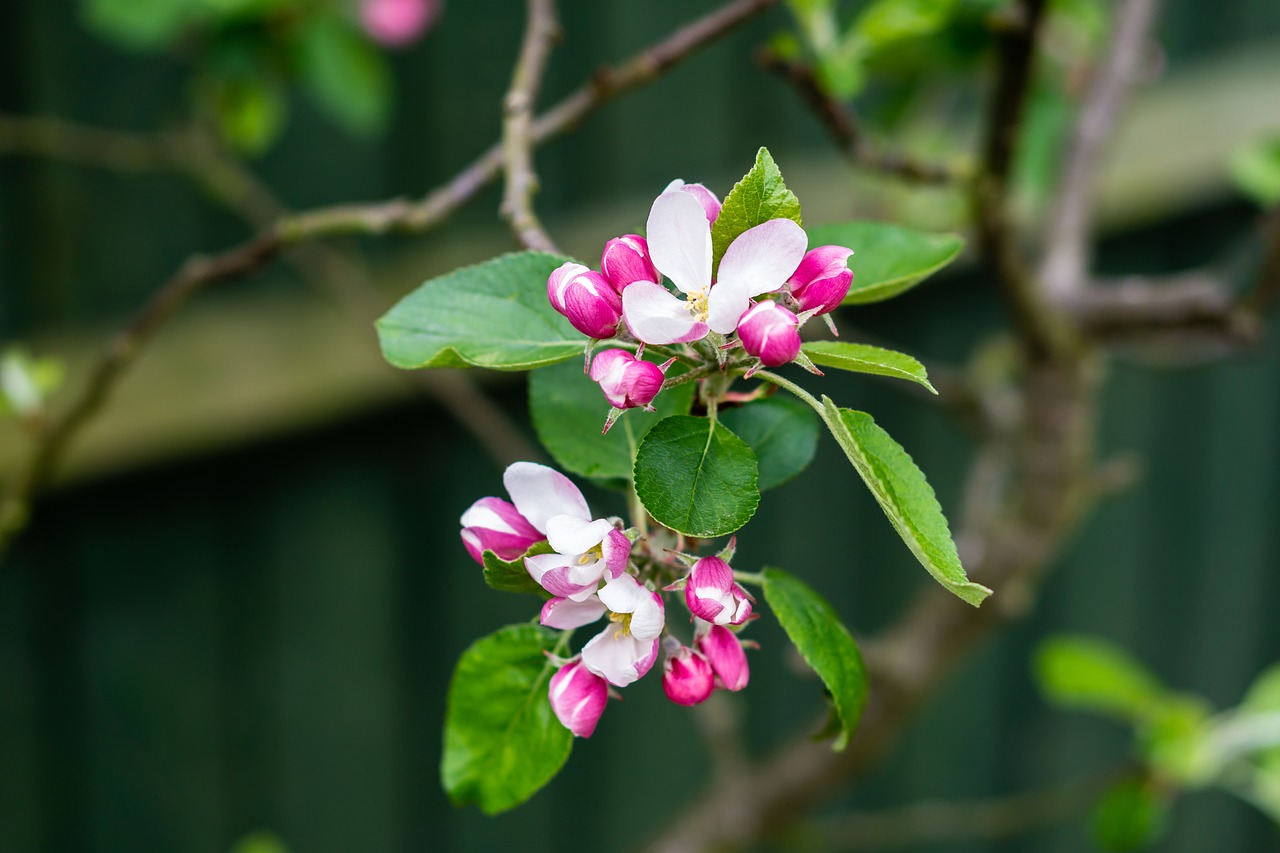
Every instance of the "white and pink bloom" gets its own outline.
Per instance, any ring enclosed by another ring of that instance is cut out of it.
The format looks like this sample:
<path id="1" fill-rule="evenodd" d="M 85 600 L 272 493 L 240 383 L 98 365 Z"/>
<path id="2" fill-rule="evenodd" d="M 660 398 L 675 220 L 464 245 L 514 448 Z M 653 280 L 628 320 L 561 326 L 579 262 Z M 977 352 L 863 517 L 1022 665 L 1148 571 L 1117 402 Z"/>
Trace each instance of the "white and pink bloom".
<path id="1" fill-rule="evenodd" d="M 698 650 L 708 661 L 716 677 L 717 686 L 732 691 L 739 691 L 747 685 L 749 678 L 749 669 L 744 649 L 738 637 L 729 629 L 721 625 L 712 625 L 706 632 L 699 631 L 695 644 Z"/>
<path id="2" fill-rule="evenodd" d="M 388 47 L 403 47 L 417 40 L 430 28 L 441 10 L 443 0 L 363 0 L 360 9 L 360 20 L 365 31 L 376 41 Z"/>
<path id="3" fill-rule="evenodd" d="M 576 736 L 587 738 L 592 735 L 607 703 L 608 687 L 604 679 L 589 670 L 578 660 L 569 663 L 559 669 L 551 679 L 548 693 L 551 706 L 559 721 Z"/>
<path id="4" fill-rule="evenodd" d="M 475 502 L 461 517 L 461 538 L 468 552 L 477 563 L 483 564 L 483 551 L 492 551 L 502 560 L 511 561 L 521 556 L 534 544 L 545 539 L 543 533 L 532 526 L 526 518 L 510 503 L 497 497 L 485 497 Z"/>
<path id="5" fill-rule="evenodd" d="M 581 654 L 583 664 L 591 671 L 618 687 L 624 687 L 645 675 L 656 660 L 660 643 L 659 638 L 665 623 L 662 597 L 641 584 L 631 574 L 623 574 L 608 581 L 598 592 L 598 598 L 609 611 L 610 624 L 583 647 Z"/>
<path id="6" fill-rule="evenodd" d="M 787 282 L 788 289 L 797 302 L 802 312 L 814 311 L 818 314 L 826 314 L 838 307 L 847 295 L 854 275 L 847 265 L 847 258 L 853 254 L 853 250 L 842 246 L 828 245 L 815 248 L 807 252 L 797 268 Z"/>
<path id="7" fill-rule="evenodd" d="M 745 231 L 729 245 L 719 265 L 717 278 L 713 283 L 711 226 L 702 202 L 685 186 L 662 193 L 654 202 L 647 223 L 648 246 L 653 263 L 686 298 L 681 300 L 656 281 L 636 281 L 622 291 L 623 316 L 633 336 L 651 345 L 698 341 L 710 331 L 725 335 L 734 332 L 752 297 L 780 289 L 803 260 L 808 239 L 798 224 L 789 219 L 772 219 Z"/>
<path id="8" fill-rule="evenodd" d="M 801 341 L 798 329 L 798 319 L 795 314 L 772 300 L 763 300 L 752 307 L 740 318 L 737 329 L 740 341 L 748 354 L 759 358 L 764 366 L 775 367 L 792 362 L 800 352 Z"/>
<path id="9" fill-rule="evenodd" d="M 709 223 L 714 223 L 719 215 L 722 205 L 718 197 L 704 185 L 700 183 L 689 184 L 680 179 L 675 179 L 664 189 L 664 193 L 677 190 L 688 194 L 698 200 L 704 211 L 705 216 Z"/>
<path id="10" fill-rule="evenodd" d="M 687 577 L 685 588 L 686 603 L 694 616 L 715 625 L 740 624 L 750 618 L 752 611 L 752 599 L 742 586 L 735 582 L 732 569 L 722 558 L 712 556 L 702 558 L 695 562 Z"/>
<path id="11" fill-rule="evenodd" d="M 590 378 L 598 383 L 607 401 L 618 410 L 640 407 L 651 409 L 650 403 L 661 389 L 664 379 L 664 367 L 637 358 L 628 351 L 617 349 L 612 349 L 596 355 L 591 365 Z"/>
<path id="12" fill-rule="evenodd" d="M 698 704 L 708 698 L 714 690 L 714 674 L 708 661 L 702 654 L 687 647 L 669 637 L 665 642 L 671 646 L 664 662 L 662 686 L 665 694 L 674 703 L 687 706 Z"/>
<path id="13" fill-rule="evenodd" d="M 554 308 L 568 319 L 575 329 L 591 338 L 602 339 L 615 336 L 622 314 L 622 300 L 617 291 L 601 273 L 590 270 L 582 264 L 567 262 L 550 274 L 547 285 L 548 298 Z"/>
<path id="14" fill-rule="evenodd" d="M 628 285 L 638 281 L 659 281 L 659 274 L 650 259 L 647 241 L 639 235 L 630 234 L 608 240 L 601 256 L 601 274 L 620 295 Z"/>

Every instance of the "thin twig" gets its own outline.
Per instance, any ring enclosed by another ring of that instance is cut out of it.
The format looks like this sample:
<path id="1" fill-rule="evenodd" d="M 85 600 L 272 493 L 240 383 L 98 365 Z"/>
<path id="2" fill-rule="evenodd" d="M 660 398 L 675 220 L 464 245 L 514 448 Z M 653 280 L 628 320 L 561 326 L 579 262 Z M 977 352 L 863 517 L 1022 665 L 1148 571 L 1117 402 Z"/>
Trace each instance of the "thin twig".
<path id="1" fill-rule="evenodd" d="M 1095 71 L 1087 90 L 1067 146 L 1055 202 L 1050 216 L 1040 277 L 1047 294 L 1056 301 L 1064 301 L 1086 287 L 1087 280 L 1094 180 L 1100 164 L 1100 155 L 1114 131 L 1116 119 L 1131 85 L 1138 78 L 1149 34 L 1157 15 L 1161 0 L 1125 0 L 1118 8 L 1107 53 Z"/>
<path id="2" fill-rule="evenodd" d="M 0 155 L 24 155 L 129 173 L 137 173 L 173 169 L 176 159 L 172 138 L 166 135 L 148 135 L 96 128 L 58 118 L 34 116 L 28 117 L 5 115 L 0 117 Z"/>
<path id="3" fill-rule="evenodd" d="M 522 44 L 510 87 L 504 101 L 502 145 L 505 186 L 501 210 L 519 241 L 525 248 L 558 253 L 557 247 L 542 226 L 533 208 L 532 199 L 539 185 L 532 161 L 533 134 L 532 122 L 537 96 L 552 44 L 560 35 L 554 0 L 528 0 L 528 19 Z"/>
<path id="4" fill-rule="evenodd" d="M 215 284 L 251 274 L 292 246 L 340 234 L 381 233 L 392 230 L 425 231 L 438 224 L 500 174 L 501 147 L 496 145 L 442 186 L 418 202 L 399 200 L 363 205 L 338 205 L 284 217 L 245 242 L 210 257 L 197 256 L 188 260 L 148 301 L 127 327 L 117 334 L 66 411 L 42 435 L 0 501 L 0 562 L 29 517 L 31 503 L 53 476 L 73 438 L 99 410 L 140 349 L 162 323 L 194 294 Z M 777 0 L 737 0 L 678 30 L 611 71 L 602 72 L 533 123 L 535 145 L 566 131 L 587 115 L 625 91 L 649 83 L 684 58 L 773 4 Z"/>
<path id="5" fill-rule="evenodd" d="M 922 161 L 903 154 L 878 152 L 866 139 L 856 115 L 846 104 L 832 97 L 823 89 L 810 65 L 785 59 L 767 48 L 757 52 L 757 61 L 761 66 L 788 81 L 823 124 L 838 147 L 853 165 L 893 176 L 909 182 L 924 185 L 947 185 L 957 183 L 960 177 L 944 165 Z"/>

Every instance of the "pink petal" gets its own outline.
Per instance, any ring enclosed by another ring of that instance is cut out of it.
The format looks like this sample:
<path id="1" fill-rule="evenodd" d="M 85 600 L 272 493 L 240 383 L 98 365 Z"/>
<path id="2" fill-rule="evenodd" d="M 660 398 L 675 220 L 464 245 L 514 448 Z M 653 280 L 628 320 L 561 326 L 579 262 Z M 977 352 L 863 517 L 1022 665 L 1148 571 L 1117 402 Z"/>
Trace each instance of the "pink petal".
<path id="1" fill-rule="evenodd" d="M 605 567 L 603 559 L 584 565 L 579 564 L 576 557 L 557 554 L 544 554 L 524 558 L 525 566 L 531 577 L 546 590 L 556 596 L 582 601 L 594 595 Z"/>
<path id="2" fill-rule="evenodd" d="M 563 630 L 577 628 L 595 621 L 608 611 L 597 597 L 593 596 L 585 600 L 577 601 L 562 597 L 552 598 L 545 603 L 540 613 L 540 623 L 546 626 Z"/>
<path id="3" fill-rule="evenodd" d="M 548 467 L 528 462 L 516 462 L 509 466 L 504 474 L 504 484 L 517 510 L 538 530 L 545 533 L 547 520 L 556 515 L 570 515 L 589 520 L 591 515 L 584 497 L 568 478 Z"/>
<path id="4" fill-rule="evenodd" d="M 550 680 L 548 696 L 552 708 L 561 723 L 578 737 L 591 737 L 607 703 L 608 687 L 604 681 L 584 667 L 580 660 L 561 668 Z"/>
<path id="5" fill-rule="evenodd" d="M 666 289 L 655 283 L 640 281 L 630 285 L 622 294 L 624 320 L 634 336 L 640 340 L 652 344 L 667 344 L 688 342 L 701 339 L 707 332 L 707 325 L 693 318 L 687 303 L 673 295 Z"/>
<path id="6" fill-rule="evenodd" d="M 690 293 L 704 291 L 711 284 L 712 244 L 710 227 L 701 204 L 693 195 L 679 191 L 663 192 L 654 202 L 647 223 L 647 239 L 651 261 L 681 292 Z"/>
<path id="7" fill-rule="evenodd" d="M 610 578 L 617 578 L 625 571 L 630 554 L 632 544 L 625 534 L 615 528 L 605 538 L 602 543 L 602 552 L 607 572 Z"/>

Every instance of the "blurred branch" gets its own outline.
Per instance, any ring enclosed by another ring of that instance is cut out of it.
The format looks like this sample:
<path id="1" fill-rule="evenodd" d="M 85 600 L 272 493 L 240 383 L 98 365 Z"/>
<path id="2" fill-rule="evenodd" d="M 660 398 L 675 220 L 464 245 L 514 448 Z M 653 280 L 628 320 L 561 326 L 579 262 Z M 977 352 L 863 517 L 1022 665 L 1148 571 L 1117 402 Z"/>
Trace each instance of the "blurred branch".
<path id="1" fill-rule="evenodd" d="M 944 165 L 920 161 L 907 155 L 877 152 L 866 139 L 856 115 L 846 104 L 832 97 L 823 89 L 810 65 L 785 59 L 767 48 L 756 52 L 757 61 L 763 68 L 776 74 L 791 84 L 816 116 L 820 119 L 835 143 L 852 164 L 866 169 L 891 175 L 909 182 L 925 185 L 948 185 L 957 183 L 961 178 Z"/>
<path id="2" fill-rule="evenodd" d="M 528 0 L 528 21 L 510 88 L 504 100 L 504 111 L 502 147 L 505 187 L 501 210 L 519 241 L 526 248 L 555 253 L 559 250 L 543 228 L 533 208 L 532 199 L 539 185 L 532 161 L 532 117 L 550 49 L 560 35 L 554 0 Z"/>
<path id="3" fill-rule="evenodd" d="M 176 159 L 171 139 L 163 135 L 148 135 L 96 128 L 56 118 L 0 115 L 0 155 L 26 155 L 116 171 L 136 173 L 172 169 Z"/>
<path id="4" fill-rule="evenodd" d="M 1117 9 L 1108 51 L 1092 77 L 1067 146 L 1055 204 L 1050 216 L 1041 271 L 1043 285 L 1050 298 L 1060 300 L 1085 287 L 1089 258 L 1089 241 L 1092 222 L 1092 191 L 1102 152 L 1115 127 L 1116 118 L 1131 84 L 1138 78 L 1149 34 L 1157 16 L 1161 0 L 1125 0 Z"/>
<path id="5" fill-rule="evenodd" d="M 879 812 L 855 814 L 816 822 L 805 828 L 804 836 L 814 838 L 824 851 L 853 851 L 897 849 L 925 843 L 999 840 L 1013 837 L 1041 828 L 1064 822 L 1088 810 L 1116 774 L 1110 772 L 1043 790 L 971 802 L 927 801 Z"/>
<path id="6" fill-rule="evenodd" d="M 32 500 L 47 486 L 73 439 L 101 408 L 142 347 L 167 318 L 195 294 L 211 286 L 251 274 L 292 246 L 340 234 L 426 231 L 441 222 L 498 176 L 502 168 L 501 145 L 495 145 L 444 185 L 416 203 L 401 199 L 364 205 L 340 205 L 280 217 L 249 240 L 212 256 L 193 256 L 157 291 L 128 325 L 113 338 L 66 412 L 51 422 L 0 500 L 0 562 L 29 517 Z M 684 58 L 771 5 L 777 0 L 736 0 L 673 33 L 613 70 L 598 72 L 594 79 L 551 109 L 533 124 L 533 145 L 560 134 L 616 96 L 652 81 Z M 475 399 L 455 385 L 451 390 L 460 406 L 472 404 Z M 84 148 L 82 142 L 66 148 L 52 147 L 59 151 Z"/>

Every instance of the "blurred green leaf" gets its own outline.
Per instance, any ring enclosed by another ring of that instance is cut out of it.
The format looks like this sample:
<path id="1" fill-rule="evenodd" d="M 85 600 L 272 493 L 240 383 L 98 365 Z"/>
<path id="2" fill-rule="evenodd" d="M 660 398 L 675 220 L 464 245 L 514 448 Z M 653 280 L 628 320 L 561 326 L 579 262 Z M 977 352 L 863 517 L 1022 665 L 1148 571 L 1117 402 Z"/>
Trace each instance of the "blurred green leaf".
<path id="1" fill-rule="evenodd" d="M 728 246 L 742 233 L 771 219 L 786 218 L 801 224 L 800 206 L 796 197 L 786 186 L 779 169 L 767 149 L 762 147 L 758 151 L 754 166 L 733 188 L 725 198 L 721 210 L 712 227 L 713 251 L 713 268 L 717 268 Z"/>
<path id="2" fill-rule="evenodd" d="M 1272 136 L 1235 151 L 1229 162 L 1229 170 L 1233 180 L 1240 191 L 1261 206 L 1268 207 L 1280 203 L 1280 136 Z"/>
<path id="3" fill-rule="evenodd" d="M 81 17 L 88 28 L 123 47 L 138 50 L 152 50 L 165 46 L 176 38 L 199 10 L 199 4 L 188 0 L 81 0 Z"/>
<path id="4" fill-rule="evenodd" d="M 1124 779 L 1112 787 L 1098 803 L 1092 814 L 1091 827 L 1096 843 L 1104 849 L 1111 851 L 1127 851 L 1147 846 L 1157 840 L 1166 825 L 1168 807 L 1149 780 L 1139 778 Z"/>
<path id="5" fill-rule="evenodd" d="M 1051 638 L 1040 645 L 1034 657 L 1034 671 L 1041 690 L 1048 700 L 1060 706 L 1090 710 L 1133 721 L 1147 719 L 1168 696 L 1167 691 L 1143 666 L 1113 644 L 1091 637 L 1062 635 Z"/>
<path id="6" fill-rule="evenodd" d="M 946 233 L 934 234 L 872 221 L 859 221 L 821 225 L 808 229 L 810 248 L 825 245 L 841 245 L 855 250 L 846 262 L 854 274 L 853 283 L 844 304 L 867 304 L 892 298 L 913 287 L 957 258 L 965 242 L 958 235 Z"/>
<path id="7" fill-rule="evenodd" d="M 852 32 L 875 49 L 883 49 L 897 42 L 930 35 L 940 30 L 947 24 L 955 5 L 954 0 L 874 0 L 855 20 L 852 26 Z"/>
<path id="8" fill-rule="evenodd" d="M 765 568 L 764 573 L 764 596 L 787 635 L 801 655 L 823 682 L 830 694 L 841 724 L 832 749 L 842 751 L 855 731 L 867 698 L 867 675 L 863 661 L 853 637 L 826 600 L 801 580 L 783 571 L 773 568 Z"/>
<path id="9" fill-rule="evenodd" d="M 758 466 L 758 488 L 762 491 L 781 485 L 803 471 L 813 459 L 820 432 L 820 425 L 812 410 L 801 402 L 789 396 L 777 395 L 763 400 L 755 401 L 740 407 L 721 411 L 720 420 L 749 446 L 756 455 Z"/>
<path id="10" fill-rule="evenodd" d="M 1212 730 L 1211 709 L 1201 697 L 1181 694 L 1172 694 L 1165 696 L 1149 709 L 1147 718 L 1139 728 L 1139 739 L 1148 763 L 1165 778 L 1175 780 L 1186 786 L 1202 786 L 1210 783 L 1221 769 L 1221 756 L 1213 751 L 1211 738 Z"/>
<path id="11" fill-rule="evenodd" d="M 288 853 L 288 846 L 274 833 L 263 831 L 256 831 L 246 835 L 237 841 L 231 848 L 230 853 Z"/>
<path id="12" fill-rule="evenodd" d="M 661 392 L 653 401 L 655 411 L 651 413 L 638 408 L 627 411 L 605 436 L 601 431 L 611 407 L 604 398 L 599 386 L 584 374 L 582 360 L 575 359 L 533 371 L 529 381 L 529 401 L 532 420 L 539 439 L 563 469 L 588 477 L 627 480 L 632 476 L 636 450 L 641 440 L 656 423 L 673 414 L 688 414 L 692 405 L 695 383 L 689 382 Z M 674 368 L 669 375 L 677 375 Z"/>
<path id="13" fill-rule="evenodd" d="M 214 113 L 220 134 L 229 145 L 241 151 L 252 154 L 262 153 L 277 140 L 285 125 L 287 109 L 284 93 L 270 81 L 255 75 L 240 75 L 233 77 L 216 80 L 207 85 L 211 91 Z"/>
<path id="14" fill-rule="evenodd" d="M 506 627 L 473 643 L 459 658 L 448 690 L 441 775 L 445 790 L 456 805 L 476 804 L 488 815 L 498 814 L 521 804 L 544 786 L 561 769 L 572 749 L 573 736 L 557 719 L 548 700 L 548 686 L 555 667 L 544 654 L 555 649 L 561 633 L 528 623 Z"/>
<path id="15" fill-rule="evenodd" d="M 318 16 L 310 21 L 299 35 L 300 76 L 304 84 L 319 107 L 349 131 L 361 136 L 372 136 L 382 131 L 390 114 L 392 87 L 390 72 L 383 57 L 352 24 L 336 17 Z"/>
<path id="16" fill-rule="evenodd" d="M 25 349 L 18 346 L 9 346 L 0 357 L 0 413 L 11 412 L 24 416 L 31 415 L 41 410 L 50 395 L 61 385 L 64 377 L 64 367 L 59 360 L 51 358 L 34 359 Z"/>
<path id="17" fill-rule="evenodd" d="M 539 252 L 522 252 L 505 255 L 429 280 L 402 299 L 376 323 L 384 358 L 394 366 L 404 368 L 476 366 L 500 370 L 528 370 L 583 356 L 584 338 L 551 305 L 546 296 L 546 281 L 551 272 L 569 259 Z"/>
<path id="18" fill-rule="evenodd" d="M 757 461 L 751 448 L 723 424 L 704 417 L 677 415 L 666 418 L 651 428 L 639 446 L 635 460 L 634 481 L 636 493 L 651 516 L 664 526 L 689 536 L 704 538 L 725 535 L 739 529 L 755 514 L 759 501 Z"/>
<path id="19" fill-rule="evenodd" d="M 1253 711 L 1280 711 L 1280 664 L 1274 664 L 1257 676 L 1249 688 L 1241 704 L 1241 708 Z"/>

